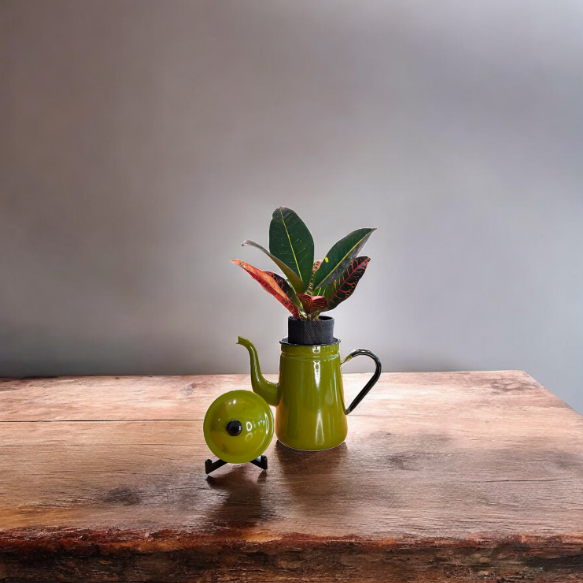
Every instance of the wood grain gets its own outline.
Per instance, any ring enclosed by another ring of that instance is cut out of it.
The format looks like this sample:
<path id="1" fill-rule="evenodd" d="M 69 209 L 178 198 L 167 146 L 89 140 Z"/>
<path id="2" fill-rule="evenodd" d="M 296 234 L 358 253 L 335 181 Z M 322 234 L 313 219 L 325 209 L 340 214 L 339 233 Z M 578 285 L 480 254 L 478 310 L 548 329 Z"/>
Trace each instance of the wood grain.
<path id="1" fill-rule="evenodd" d="M 202 435 L 202 418 L 211 401 L 223 391 L 250 386 L 248 375 L 152 377 L 88 377 L 0 381 L 0 581 L 111 581 L 407 581 L 583 581 L 583 418 L 522 371 L 383 374 L 376 387 L 350 418 L 348 442 L 330 452 L 298 453 L 274 441 L 267 452 L 271 467 L 266 473 L 251 465 L 227 466 L 206 478 L 202 463 L 210 455 Z M 344 375 L 348 400 L 366 382 L 367 374 Z"/>

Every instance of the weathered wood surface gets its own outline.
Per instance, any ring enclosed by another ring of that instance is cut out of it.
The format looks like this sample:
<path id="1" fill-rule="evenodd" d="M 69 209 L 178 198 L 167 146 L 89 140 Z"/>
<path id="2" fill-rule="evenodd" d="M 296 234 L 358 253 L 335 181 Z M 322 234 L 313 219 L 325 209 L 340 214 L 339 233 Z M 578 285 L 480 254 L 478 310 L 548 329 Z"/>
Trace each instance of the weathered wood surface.
<path id="1" fill-rule="evenodd" d="M 223 391 L 250 386 L 247 375 L 209 376 L 75 378 L 0 380 L 0 582 L 192 581 L 454 581 L 458 582 L 583 581 L 583 418 L 521 371 L 386 374 L 350 418 L 348 442 L 329 452 L 301 454 L 273 442 L 268 451 L 270 468 L 266 473 L 251 465 L 223 467 L 207 480 L 202 463 L 210 454 L 202 437 L 202 419 L 210 402 Z M 368 375 L 345 375 L 347 399 L 356 393 Z"/>

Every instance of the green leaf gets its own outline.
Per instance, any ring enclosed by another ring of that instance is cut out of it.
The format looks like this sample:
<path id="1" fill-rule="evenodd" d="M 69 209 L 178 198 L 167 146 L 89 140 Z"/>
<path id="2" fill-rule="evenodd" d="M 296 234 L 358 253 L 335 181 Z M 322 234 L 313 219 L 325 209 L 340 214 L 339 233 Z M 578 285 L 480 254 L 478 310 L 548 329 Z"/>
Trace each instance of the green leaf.
<path id="1" fill-rule="evenodd" d="M 372 233 L 377 228 L 363 228 L 354 231 L 336 243 L 330 250 L 322 262 L 320 267 L 314 276 L 313 287 L 317 288 L 329 285 L 341 275 L 358 254 Z"/>
<path id="2" fill-rule="evenodd" d="M 305 286 L 300 278 L 293 270 L 262 246 L 250 240 L 246 240 L 241 244 L 244 246 L 252 246 L 259 249 L 272 259 L 285 275 L 296 292 L 301 293 L 305 291 Z"/>
<path id="3" fill-rule="evenodd" d="M 328 302 L 324 296 L 313 296 L 306 294 L 301 293 L 297 295 L 303 306 L 304 311 L 308 314 L 318 311 L 322 311 L 327 308 Z"/>
<path id="4" fill-rule="evenodd" d="M 305 290 L 310 281 L 314 259 L 314 245 L 312 236 L 306 225 L 292 209 L 280 207 L 273 212 L 269 233 L 269 249 L 270 253 L 293 271 L 301 280 Z"/>
<path id="5" fill-rule="evenodd" d="M 328 301 L 328 305 L 325 311 L 329 311 L 337 307 L 340 303 L 348 298 L 354 291 L 357 284 L 364 274 L 364 273 L 371 258 L 362 256 L 353 260 L 348 267 L 337 280 L 325 288 L 324 295 Z"/>
<path id="6" fill-rule="evenodd" d="M 270 272 L 263 271 L 240 260 L 232 260 L 230 261 L 240 266 L 246 271 L 257 281 L 261 284 L 263 288 L 276 298 L 279 302 L 287 308 L 296 318 L 300 318 L 299 310 L 295 303 L 286 295 L 277 282 L 270 274 Z"/>

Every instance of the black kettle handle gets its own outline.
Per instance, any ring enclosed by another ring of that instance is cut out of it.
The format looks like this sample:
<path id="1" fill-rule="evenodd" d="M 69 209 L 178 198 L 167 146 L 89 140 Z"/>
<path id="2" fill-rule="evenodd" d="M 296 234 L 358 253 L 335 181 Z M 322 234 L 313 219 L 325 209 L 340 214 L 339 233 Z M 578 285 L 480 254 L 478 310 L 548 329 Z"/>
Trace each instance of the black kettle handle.
<path id="1" fill-rule="evenodd" d="M 370 357 L 375 362 L 376 368 L 374 374 L 364 387 L 359 393 L 348 408 L 344 411 L 347 415 L 350 414 L 368 393 L 378 380 L 382 371 L 382 366 L 378 357 L 371 351 L 364 349 L 358 349 L 349 353 L 341 364 L 343 364 L 351 360 L 357 356 L 364 355 Z"/>

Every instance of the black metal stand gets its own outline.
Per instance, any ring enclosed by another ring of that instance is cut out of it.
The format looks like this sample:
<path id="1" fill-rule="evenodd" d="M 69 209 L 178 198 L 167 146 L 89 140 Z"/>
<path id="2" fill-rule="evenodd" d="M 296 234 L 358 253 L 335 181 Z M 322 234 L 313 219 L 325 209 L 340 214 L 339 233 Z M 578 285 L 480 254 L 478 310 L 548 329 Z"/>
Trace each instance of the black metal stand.
<path id="1" fill-rule="evenodd" d="M 267 456 L 263 455 L 261 455 L 261 456 L 249 462 L 264 470 L 268 470 L 268 460 Z"/>
<path id="2" fill-rule="evenodd" d="M 222 461 L 224 460 L 219 459 L 214 462 L 210 459 L 206 459 L 208 460 L 205 460 L 205 470 L 206 474 L 210 474 L 210 473 L 226 464 L 228 462 Z"/>
<path id="3" fill-rule="evenodd" d="M 213 462 L 210 458 L 205 461 L 205 471 L 207 475 L 219 468 L 228 463 L 224 460 L 218 459 Z M 257 458 L 250 461 L 249 463 L 253 464 L 260 468 L 264 470 L 268 470 L 268 459 L 266 455 L 262 455 Z"/>

